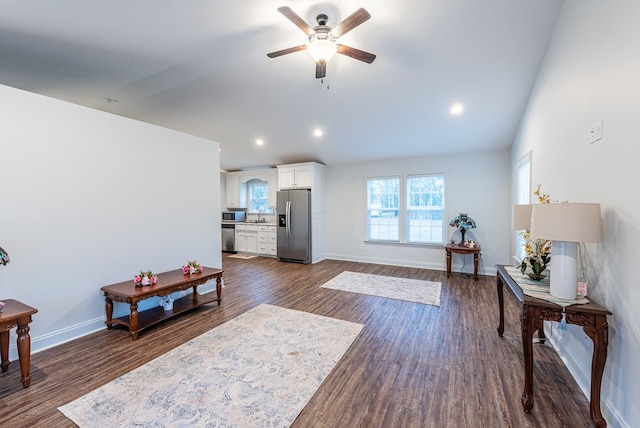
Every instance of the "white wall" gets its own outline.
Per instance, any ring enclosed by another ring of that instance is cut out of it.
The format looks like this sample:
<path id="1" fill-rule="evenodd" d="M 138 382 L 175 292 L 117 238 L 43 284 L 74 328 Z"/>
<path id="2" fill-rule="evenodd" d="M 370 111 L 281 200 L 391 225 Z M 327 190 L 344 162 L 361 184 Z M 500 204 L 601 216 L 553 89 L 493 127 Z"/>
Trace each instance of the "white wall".
<path id="1" fill-rule="evenodd" d="M 637 184 L 640 99 L 640 2 L 624 1 L 605 2 L 601 1 L 566 0 L 544 62 L 520 128 L 520 134 L 512 150 L 512 162 L 532 149 L 532 184 L 542 184 L 542 190 L 554 199 L 578 202 L 596 202 L 602 205 L 605 241 L 601 244 L 589 244 L 583 262 L 586 267 L 590 295 L 615 314 L 609 318 L 609 352 L 602 384 L 603 412 L 610 426 L 638 426 L 640 419 L 640 370 L 637 363 L 640 352 L 640 283 L 637 276 L 640 257 L 640 222 Z M 559 334 L 556 323 L 550 323 L 554 335 L 553 342 L 588 397 L 592 348 L 591 341 L 578 326 L 569 326 L 569 332 Z M 603 120 L 603 140 L 590 145 L 589 128 L 598 120 Z M 515 181 L 516 172 L 514 167 L 511 174 Z"/>
<path id="2" fill-rule="evenodd" d="M 130 279 L 143 268 L 150 268 L 156 273 L 178 268 L 191 258 L 211 267 L 221 267 L 220 238 L 219 156 L 217 143 L 136 121 L 7 87 L 0 87 L 0 244 L 11 256 L 11 262 L 0 269 L 0 298 L 14 298 L 38 309 L 31 325 L 32 348 L 34 352 L 104 327 L 104 299 L 100 291 L 101 286 Z M 127 312 L 126 304 L 116 304 L 117 313 Z M 15 337 L 12 335 L 10 351 L 15 359 Z"/>
<path id="3" fill-rule="evenodd" d="M 444 246 L 382 244 L 366 243 L 366 178 L 374 176 L 386 176 L 402 174 L 445 173 L 445 201 L 447 222 L 461 212 L 465 212 L 476 221 L 478 227 L 467 234 L 468 238 L 477 240 L 482 246 L 479 270 L 481 274 L 495 275 L 495 264 L 510 263 L 509 242 L 509 230 L 504 228 L 504 224 L 510 224 L 510 183 L 509 150 L 491 152 L 469 153 L 454 155 L 391 160 L 379 162 L 359 163 L 327 167 L 326 184 L 327 218 L 327 235 L 326 240 L 327 258 L 446 270 Z M 454 254 L 452 260 L 452 271 L 473 273 L 473 257 Z M 446 234 L 451 235 L 456 229 L 447 226 Z M 457 231 L 455 237 L 460 239 Z"/>

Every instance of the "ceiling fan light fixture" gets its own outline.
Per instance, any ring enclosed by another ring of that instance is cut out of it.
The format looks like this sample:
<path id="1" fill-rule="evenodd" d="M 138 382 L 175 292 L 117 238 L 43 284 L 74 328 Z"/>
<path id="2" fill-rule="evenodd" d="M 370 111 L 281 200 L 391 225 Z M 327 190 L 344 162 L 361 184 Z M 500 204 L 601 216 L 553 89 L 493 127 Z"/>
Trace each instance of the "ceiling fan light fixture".
<path id="1" fill-rule="evenodd" d="M 329 33 L 317 33 L 309 36 L 309 42 L 307 46 L 307 51 L 316 62 L 327 62 L 337 53 L 337 46 L 335 42 L 335 38 Z"/>

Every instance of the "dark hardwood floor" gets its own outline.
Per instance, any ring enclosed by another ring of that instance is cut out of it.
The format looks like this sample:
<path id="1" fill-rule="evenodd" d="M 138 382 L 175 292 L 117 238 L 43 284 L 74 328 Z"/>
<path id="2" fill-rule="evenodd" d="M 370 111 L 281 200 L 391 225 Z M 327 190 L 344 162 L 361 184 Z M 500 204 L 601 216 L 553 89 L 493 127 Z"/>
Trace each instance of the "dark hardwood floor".
<path id="1" fill-rule="evenodd" d="M 518 309 L 514 299 L 505 291 L 505 338 L 499 338 L 496 332 L 498 321 L 495 276 L 481 276 L 476 283 L 471 275 L 454 273 L 447 280 L 445 272 L 329 260 L 313 265 L 297 265 L 266 258 L 232 259 L 223 254 L 224 285 L 222 306 L 211 304 L 144 331 L 134 343 L 124 330 L 104 330 L 33 355 L 31 362 L 31 388 L 22 389 L 18 361 L 12 362 L 7 373 L 0 374 L 0 427 L 75 427 L 57 408 L 141 365 L 194 337 L 262 303 L 266 303 L 365 324 L 365 328 L 295 421 L 292 427 L 591 427 L 588 402 L 550 345 L 535 344 L 534 392 L 535 404 L 532 414 L 524 414 L 520 402 L 523 384 L 523 372 Z M 442 282 L 441 306 L 437 307 L 319 288 L 323 283 L 345 270 Z"/>

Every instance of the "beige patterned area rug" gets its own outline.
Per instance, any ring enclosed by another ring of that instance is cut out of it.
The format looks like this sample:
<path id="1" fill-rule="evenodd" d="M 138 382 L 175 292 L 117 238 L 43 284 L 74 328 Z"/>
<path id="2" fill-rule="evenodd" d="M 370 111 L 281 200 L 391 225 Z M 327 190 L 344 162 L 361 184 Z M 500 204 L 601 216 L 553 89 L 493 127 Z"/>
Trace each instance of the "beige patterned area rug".
<path id="1" fill-rule="evenodd" d="M 393 277 L 344 271 L 320 287 L 393 299 L 402 300 L 436 306 L 440 306 L 440 301 L 441 283 L 437 282 Z"/>
<path id="2" fill-rule="evenodd" d="M 269 305 L 262 304 L 68 404 L 58 408 L 62 413 L 81 427 L 287 427 L 292 423 L 362 330 L 364 325 Z"/>

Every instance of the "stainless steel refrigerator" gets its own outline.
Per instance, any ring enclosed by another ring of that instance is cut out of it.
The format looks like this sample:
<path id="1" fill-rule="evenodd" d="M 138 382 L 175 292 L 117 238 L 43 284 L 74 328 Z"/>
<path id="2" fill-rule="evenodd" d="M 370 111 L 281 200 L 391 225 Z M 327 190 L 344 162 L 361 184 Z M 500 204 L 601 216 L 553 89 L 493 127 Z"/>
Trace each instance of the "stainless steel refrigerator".
<path id="1" fill-rule="evenodd" d="M 311 191 L 307 189 L 297 189 L 293 190 L 286 190 L 277 192 L 277 219 L 278 223 L 277 234 L 277 256 L 280 260 L 285 261 L 297 262 L 306 264 L 311 262 Z"/>

